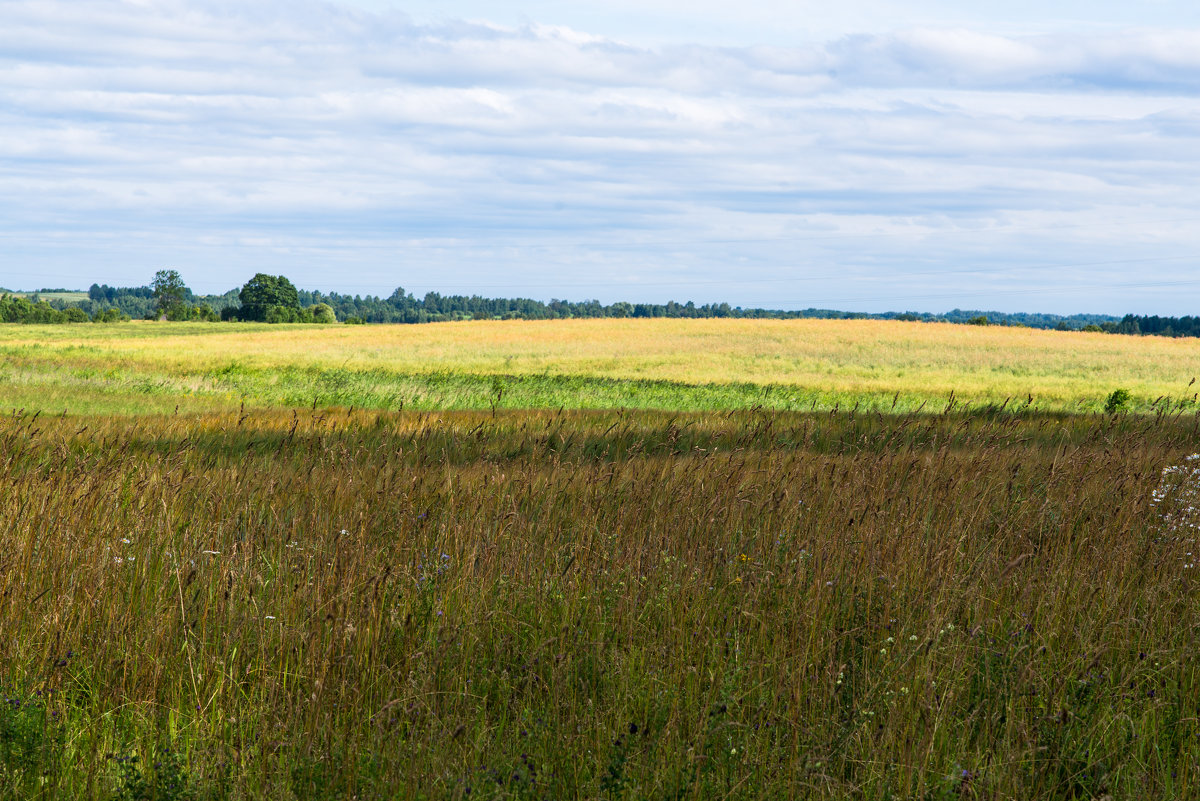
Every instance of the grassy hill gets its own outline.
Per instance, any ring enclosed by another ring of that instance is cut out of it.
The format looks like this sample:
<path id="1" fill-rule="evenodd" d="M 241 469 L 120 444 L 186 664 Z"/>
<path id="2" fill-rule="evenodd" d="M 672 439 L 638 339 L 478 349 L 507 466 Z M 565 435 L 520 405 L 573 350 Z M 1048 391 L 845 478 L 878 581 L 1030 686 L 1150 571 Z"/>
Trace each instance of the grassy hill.
<path id="1" fill-rule="evenodd" d="M 90 298 L 86 291 L 37 292 L 17 291 L 4 289 L 0 289 L 0 294 L 9 294 L 22 297 L 31 298 L 36 297 L 48 301 L 59 300 L 70 303 L 87 300 Z"/>

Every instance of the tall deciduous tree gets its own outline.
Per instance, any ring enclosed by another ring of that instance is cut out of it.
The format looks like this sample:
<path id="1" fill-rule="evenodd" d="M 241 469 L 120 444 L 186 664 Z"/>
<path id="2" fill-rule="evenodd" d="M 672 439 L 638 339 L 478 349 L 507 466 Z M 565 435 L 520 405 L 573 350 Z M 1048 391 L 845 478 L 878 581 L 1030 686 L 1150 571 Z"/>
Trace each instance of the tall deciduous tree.
<path id="1" fill-rule="evenodd" d="M 239 295 L 241 306 L 239 317 L 244 320 L 261 321 L 267 320 L 272 308 L 279 307 L 286 310 L 300 310 L 298 290 L 285 276 L 275 276 L 259 273 L 244 285 Z M 272 317 L 280 317 L 279 311 Z M 284 312 L 284 316 L 291 316 Z"/>
<path id="2" fill-rule="evenodd" d="M 179 273 L 174 269 L 158 270 L 152 283 L 153 295 L 155 299 L 157 313 L 166 314 L 184 304 L 187 290 Z"/>

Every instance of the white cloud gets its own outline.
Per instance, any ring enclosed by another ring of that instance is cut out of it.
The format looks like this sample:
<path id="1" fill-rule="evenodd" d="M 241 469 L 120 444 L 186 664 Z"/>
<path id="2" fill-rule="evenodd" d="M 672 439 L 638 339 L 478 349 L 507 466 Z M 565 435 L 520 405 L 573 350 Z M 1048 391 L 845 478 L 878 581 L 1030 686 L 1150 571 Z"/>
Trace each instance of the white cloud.
<path id="1" fill-rule="evenodd" d="M 996 276 L 1042 276 L 1047 298 L 1015 297 L 1008 307 L 1116 311 L 1137 299 L 1129 290 L 1104 290 L 1130 271 L 1128 260 L 1173 258 L 1196 248 L 1195 226 L 1163 222 L 1200 217 L 1193 191 L 1200 168 L 1200 31 L 1146 31 L 1014 37 L 957 27 L 858 35 L 797 47 L 636 46 L 553 25 L 501 26 L 451 21 L 420 25 L 399 14 L 377 15 L 320 2 L 0 1 L 0 244 L 0 284 L 142 282 L 161 264 L 177 265 L 197 289 L 221 290 L 242 282 L 248 267 L 281 269 L 305 286 L 389 293 L 391 286 L 472 291 L 504 279 L 512 293 L 551 296 L 645 297 L 811 305 L 857 293 L 860 307 L 894 307 L 876 296 L 932 298 L 920 308 L 969 305 L 987 268 Z M 1125 264 L 1081 270 L 1097 287 L 1053 290 L 1065 273 L 1052 265 L 1125 259 Z M 961 302 L 941 297 L 958 286 Z"/>

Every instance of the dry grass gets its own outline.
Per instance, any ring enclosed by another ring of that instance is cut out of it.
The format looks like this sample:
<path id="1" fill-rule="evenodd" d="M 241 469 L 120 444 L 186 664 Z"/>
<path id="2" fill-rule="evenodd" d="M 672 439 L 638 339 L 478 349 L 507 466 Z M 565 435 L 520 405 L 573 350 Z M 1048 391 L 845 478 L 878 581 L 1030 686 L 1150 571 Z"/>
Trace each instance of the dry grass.
<path id="1" fill-rule="evenodd" d="M 1194 401 L 1193 379 L 1200 363 L 1200 342 L 1194 340 L 881 321 L 771 320 L 583 320 L 537 322 L 507 321 L 406 326 L 316 327 L 145 323 L 122 326 L 0 327 L 0 348 L 7 354 L 11 372 L 0 381 L 0 401 L 11 407 L 39 393 L 55 401 L 35 408 L 89 412 L 125 405 L 129 411 L 161 411 L 163 403 L 148 397 L 155 386 L 200 408 L 214 404 L 306 405 L 305 396 L 320 401 L 321 376 L 337 372 L 377 385 L 396 384 L 393 392 L 344 400 L 379 407 L 392 402 L 421 407 L 422 391 L 408 387 L 433 373 L 476 377 L 478 386 L 428 406 L 488 407 L 490 376 L 511 378 L 509 400 L 516 406 L 564 406 L 561 396 L 545 401 L 546 386 L 521 389 L 528 383 L 570 380 L 668 382 L 681 388 L 662 408 L 711 408 L 729 404 L 690 397 L 710 386 L 740 386 L 741 406 L 756 405 L 755 388 L 774 387 L 778 392 L 764 404 L 778 408 L 864 404 L 883 409 L 898 395 L 900 410 L 944 402 L 952 391 L 962 401 L 978 404 L 1033 401 L 1044 410 L 1096 410 L 1114 388 L 1128 389 L 1143 410 L 1163 396 Z M 584 408 L 624 405 L 603 392 L 574 392 Z M 71 405 L 81 389 L 110 399 L 81 409 Z M 286 372 L 305 374 L 304 386 L 287 382 Z"/>
<path id="2" fill-rule="evenodd" d="M 1197 418 L 979 415 L 507 413 L 416 415 L 336 412 L 44 421 L 14 415 L 0 423 L 0 683 L 0 798 L 1000 798 L 1195 798 L 1200 771 L 1197 583 L 1184 564 L 1188 544 L 1164 528 L 1151 498 L 1164 466 L 1181 462 L 1200 434 Z"/>

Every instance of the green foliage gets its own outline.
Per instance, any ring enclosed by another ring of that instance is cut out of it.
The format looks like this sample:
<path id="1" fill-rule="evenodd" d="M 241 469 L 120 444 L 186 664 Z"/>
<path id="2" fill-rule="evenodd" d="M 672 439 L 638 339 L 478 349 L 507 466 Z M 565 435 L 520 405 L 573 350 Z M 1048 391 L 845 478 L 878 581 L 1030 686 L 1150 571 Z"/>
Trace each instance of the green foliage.
<path id="1" fill-rule="evenodd" d="M 1131 393 L 1127 390 L 1122 388 L 1118 388 L 1108 395 L 1105 401 L 1104 410 L 1105 414 L 1114 414 L 1126 410 L 1132 399 Z"/>
<path id="2" fill-rule="evenodd" d="M 179 308 L 184 305 L 188 290 L 178 272 L 172 269 L 166 269 L 157 271 L 151 284 L 155 305 L 156 312 L 161 315 L 166 314 L 170 320 L 172 314 L 180 315 Z"/>
<path id="3" fill-rule="evenodd" d="M 267 308 L 263 321 L 270 323 L 294 323 L 300 321 L 300 308 L 280 305 L 272 305 Z M 245 306 L 242 311 L 245 312 Z"/>
<path id="4" fill-rule="evenodd" d="M 170 750 L 163 750 L 151 766 L 144 765 L 137 755 L 112 758 L 117 767 L 118 783 L 113 801 L 196 801 L 197 793 L 189 779 L 185 764 L 177 754 Z"/>
<path id="5" fill-rule="evenodd" d="M 981 315 L 970 318 L 967 322 L 967 324 L 977 326 L 986 326 L 990 325 L 990 319 L 985 315 Z"/>
<path id="6" fill-rule="evenodd" d="M 298 294 L 294 285 L 285 276 L 273 276 L 262 273 L 258 273 L 244 285 L 239 294 L 241 305 L 238 315 L 241 320 L 276 322 L 294 322 L 300 307 Z"/>
<path id="7" fill-rule="evenodd" d="M 23 297 L 6 294 L 0 297 L 0 321 L 7 322 L 33 324 L 61 324 L 67 322 L 73 322 L 76 320 L 68 320 L 68 315 L 62 311 L 53 307 L 50 303 L 44 300 L 33 302 Z"/>
<path id="8" fill-rule="evenodd" d="M 116 307 L 112 307 L 98 312 L 93 318 L 93 322 L 98 323 L 106 323 L 127 322 L 131 319 Z"/>
<path id="9" fill-rule="evenodd" d="M 0 297 L 0 318 L 5 322 L 25 322 L 26 318 L 30 316 L 34 305 L 24 297 L 5 294 Z"/>
<path id="10" fill-rule="evenodd" d="M 0 799 L 30 798 L 39 786 L 45 773 L 59 769 L 64 743 L 64 734 L 58 718 L 59 712 L 48 708 L 45 691 L 32 692 L 0 688 Z"/>
<path id="11" fill-rule="evenodd" d="M 356 317 L 371 323 L 420 323 L 469 320 L 614 318 L 877 319 L 908 321 L 967 323 L 987 319 L 990 325 L 1078 328 L 1103 322 L 1106 331 L 1136 334 L 1140 320 L 1142 332 L 1174 336 L 1191 336 L 1200 330 L 1200 318 L 1116 318 L 1103 315 L 1078 314 L 1067 317 L 1045 314 L 964 311 L 958 308 L 942 314 L 899 312 L 872 314 L 825 309 L 783 310 L 733 307 L 726 303 L 668 302 L 664 304 L 619 302 L 605 305 L 595 300 L 571 301 L 553 299 L 548 302 L 526 298 L 496 298 L 456 295 L 445 296 L 433 291 L 418 299 L 399 286 L 388 298 L 298 290 L 283 277 L 258 274 L 249 283 L 251 294 L 244 300 L 238 288 L 219 295 L 196 296 L 183 285 L 178 296 L 181 302 L 201 306 L 207 303 L 221 320 L 265 320 L 270 313 L 275 321 L 316 322 L 307 311 L 320 304 L 329 305 L 337 319 Z M 93 316 L 114 305 L 125 315 L 153 320 L 165 313 L 153 287 L 115 287 L 93 284 L 86 293 L 42 290 L 29 300 L 45 299 L 59 312 L 73 304 Z M 159 271 L 167 288 L 182 283 L 175 271 Z M 167 316 L 172 320 L 212 320 L 191 311 Z M 295 320 L 290 312 L 270 312 L 272 305 L 293 309 L 299 307 Z M 294 300 L 288 287 L 296 291 Z"/>
<path id="12" fill-rule="evenodd" d="M 312 322 L 320 324 L 329 324 L 336 323 L 337 319 L 332 307 L 326 303 L 318 303 L 309 308 L 312 316 Z"/>

